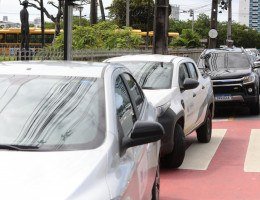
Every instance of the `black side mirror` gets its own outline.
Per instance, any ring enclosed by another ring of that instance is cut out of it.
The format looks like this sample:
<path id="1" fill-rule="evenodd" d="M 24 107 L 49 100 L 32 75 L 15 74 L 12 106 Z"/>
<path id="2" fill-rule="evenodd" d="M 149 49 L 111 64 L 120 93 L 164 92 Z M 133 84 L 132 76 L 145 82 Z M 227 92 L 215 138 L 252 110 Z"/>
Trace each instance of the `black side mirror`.
<path id="1" fill-rule="evenodd" d="M 184 81 L 182 88 L 182 90 L 187 90 L 194 89 L 198 87 L 199 83 L 197 80 L 189 78 L 186 78 Z"/>
<path id="2" fill-rule="evenodd" d="M 128 148 L 140 145 L 146 144 L 160 140 L 164 134 L 164 129 L 161 124 L 160 124 L 156 122 L 151 122 L 137 121 L 134 126 L 132 133 L 130 134 L 130 138 L 129 136 L 125 136 L 123 139 L 122 144 L 123 149 L 125 150 Z"/>

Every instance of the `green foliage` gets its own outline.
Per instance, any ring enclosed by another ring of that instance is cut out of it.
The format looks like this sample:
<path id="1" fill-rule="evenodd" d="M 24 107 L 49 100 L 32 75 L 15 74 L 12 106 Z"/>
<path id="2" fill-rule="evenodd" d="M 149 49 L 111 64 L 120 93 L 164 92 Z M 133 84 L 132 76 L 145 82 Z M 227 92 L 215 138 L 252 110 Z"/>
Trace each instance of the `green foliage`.
<path id="1" fill-rule="evenodd" d="M 205 14 L 199 14 L 197 19 L 194 24 L 194 28 L 195 32 L 197 32 L 200 36 L 202 38 L 206 38 L 208 37 L 208 33 L 210 30 L 210 20 L 209 16 L 208 16 Z"/>
<path id="2" fill-rule="evenodd" d="M 239 23 L 233 23 L 232 26 L 232 40 L 234 40 L 234 45 L 238 47 L 250 48 L 257 47 L 255 48 L 260 48 L 260 33 L 255 30 L 252 29 L 247 27 L 248 26 L 237 24 Z M 218 24 L 218 32 L 219 32 L 217 45 L 220 46 L 220 45 L 224 45 L 226 44 L 227 30 L 227 23 L 225 22 L 223 22 Z"/>
<path id="3" fill-rule="evenodd" d="M 55 23 L 51 22 L 45 22 L 45 29 L 55 29 Z"/>
<path id="4" fill-rule="evenodd" d="M 140 29 L 144 31 L 148 30 L 149 31 L 153 30 L 154 6 L 154 1 L 152 0 L 131 0 L 130 3 L 130 25 L 135 29 Z M 126 1 L 124 0 L 113 0 L 113 1 L 110 7 L 108 8 L 110 17 L 115 20 L 116 24 L 121 27 L 125 26 L 126 22 Z"/>
<path id="5" fill-rule="evenodd" d="M 181 34 L 180 37 L 173 41 L 170 45 L 174 46 L 175 47 L 185 46 L 187 48 L 192 48 L 199 47 L 201 46 L 200 42 L 200 38 L 199 34 L 195 32 L 190 29 L 183 29 Z"/>
<path id="6" fill-rule="evenodd" d="M 99 23 L 92 26 L 85 26 L 87 27 L 79 26 L 74 26 L 73 34 L 73 40 L 72 44 L 74 49 L 78 50 L 85 49 L 127 49 L 138 48 L 142 41 L 141 37 L 131 32 L 131 28 L 125 28 L 121 29 L 113 23 L 108 21 L 104 21 Z M 58 49 L 63 48 L 63 34 L 62 34 L 55 39 L 54 47 Z"/>
<path id="7" fill-rule="evenodd" d="M 73 27 L 78 26 L 85 26 L 83 27 L 87 26 L 91 25 L 90 24 L 89 20 L 86 19 L 82 17 L 80 20 L 80 17 L 76 16 L 74 16 L 73 19 Z"/>

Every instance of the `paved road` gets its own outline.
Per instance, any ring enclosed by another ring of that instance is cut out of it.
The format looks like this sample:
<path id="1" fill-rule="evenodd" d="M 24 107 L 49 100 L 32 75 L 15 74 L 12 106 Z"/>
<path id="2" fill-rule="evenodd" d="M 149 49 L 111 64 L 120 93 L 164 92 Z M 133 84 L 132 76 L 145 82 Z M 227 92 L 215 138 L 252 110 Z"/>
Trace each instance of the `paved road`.
<path id="1" fill-rule="evenodd" d="M 221 108 L 217 108 L 216 115 L 213 124 L 213 136 L 211 142 L 207 144 L 201 144 L 197 142 L 195 132 L 187 137 L 187 147 L 186 156 L 183 165 L 177 170 L 161 169 L 161 191 L 160 200 L 225 200 L 260 200 L 260 116 L 250 116 L 246 108 L 236 107 L 231 109 Z"/>

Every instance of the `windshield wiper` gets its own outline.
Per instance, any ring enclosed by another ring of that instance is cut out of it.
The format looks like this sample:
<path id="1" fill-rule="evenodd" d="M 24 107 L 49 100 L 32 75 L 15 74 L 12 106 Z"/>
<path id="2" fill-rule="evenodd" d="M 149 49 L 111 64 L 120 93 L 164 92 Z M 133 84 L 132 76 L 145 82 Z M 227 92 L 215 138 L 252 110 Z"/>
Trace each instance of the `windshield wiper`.
<path id="1" fill-rule="evenodd" d="M 12 150 L 16 150 L 20 151 L 25 150 L 35 150 L 40 148 L 36 146 L 24 145 L 18 145 L 4 144 L 0 144 L 0 149 Z"/>

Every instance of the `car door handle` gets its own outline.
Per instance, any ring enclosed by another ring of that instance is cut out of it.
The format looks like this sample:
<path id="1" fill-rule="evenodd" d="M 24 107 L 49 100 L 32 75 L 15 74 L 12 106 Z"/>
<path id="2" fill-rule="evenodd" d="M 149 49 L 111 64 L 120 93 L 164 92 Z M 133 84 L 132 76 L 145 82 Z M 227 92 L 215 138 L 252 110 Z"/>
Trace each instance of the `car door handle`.
<path id="1" fill-rule="evenodd" d="M 196 97 L 196 93 L 193 93 L 193 97 Z"/>

